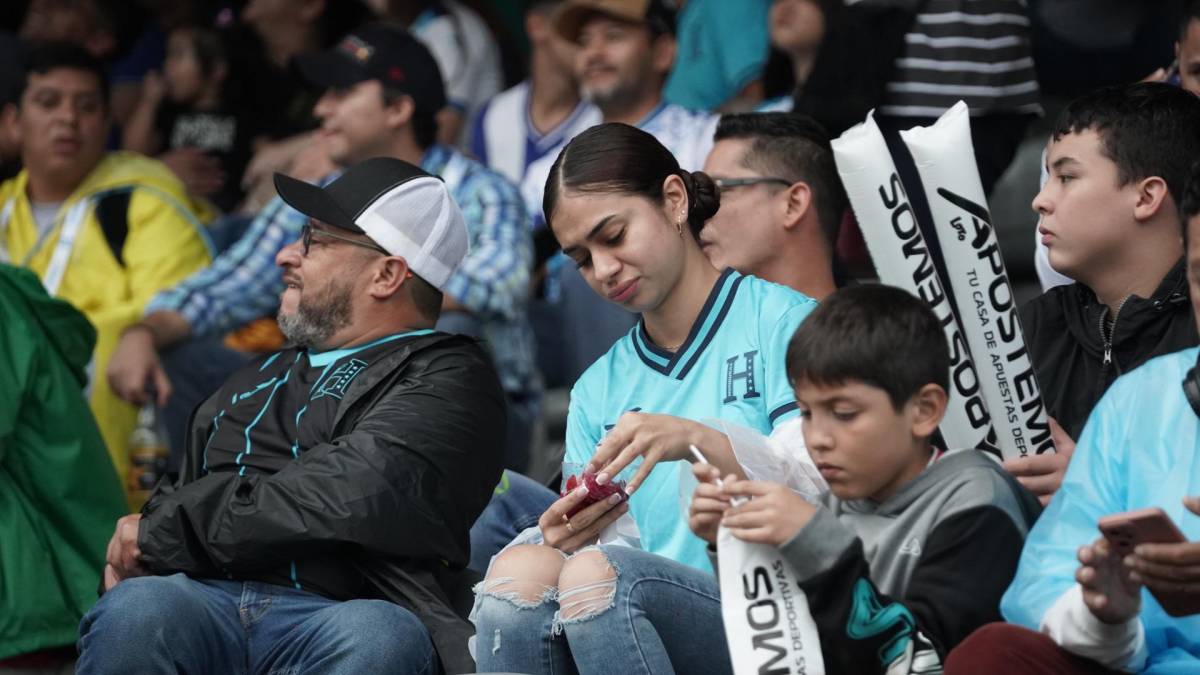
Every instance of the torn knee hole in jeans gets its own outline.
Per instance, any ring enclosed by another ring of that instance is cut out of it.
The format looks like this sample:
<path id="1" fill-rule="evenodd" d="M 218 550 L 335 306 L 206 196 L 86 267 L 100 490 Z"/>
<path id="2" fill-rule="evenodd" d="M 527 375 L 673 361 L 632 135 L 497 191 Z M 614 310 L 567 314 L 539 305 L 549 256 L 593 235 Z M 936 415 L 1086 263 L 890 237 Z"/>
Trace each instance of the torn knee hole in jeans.
<path id="1" fill-rule="evenodd" d="M 564 624 L 592 619 L 614 605 L 617 582 L 617 571 L 610 566 L 608 573 L 612 576 L 602 580 L 581 584 L 559 592 L 559 620 Z"/>
<path id="2" fill-rule="evenodd" d="M 514 577 L 502 577 L 494 579 L 488 579 L 476 585 L 474 590 L 477 594 L 506 601 L 521 609 L 533 609 L 552 601 L 557 597 L 557 588 L 534 581 L 518 579 Z"/>

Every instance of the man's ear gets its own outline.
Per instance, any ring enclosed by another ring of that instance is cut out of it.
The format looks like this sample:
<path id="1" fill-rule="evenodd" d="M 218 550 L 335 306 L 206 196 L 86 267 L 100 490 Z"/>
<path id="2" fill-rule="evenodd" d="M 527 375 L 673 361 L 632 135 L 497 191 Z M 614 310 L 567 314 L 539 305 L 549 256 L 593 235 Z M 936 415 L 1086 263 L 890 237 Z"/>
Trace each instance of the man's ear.
<path id="1" fill-rule="evenodd" d="M 677 46 L 676 39 L 667 33 L 651 38 L 651 62 L 655 71 L 665 76 L 669 74 L 675 62 Z"/>
<path id="2" fill-rule="evenodd" d="M 947 391 L 937 384 L 930 383 L 925 385 L 910 399 L 909 404 L 912 414 L 912 432 L 915 437 L 922 438 L 927 438 L 933 435 L 945 414 L 948 398 Z"/>
<path id="3" fill-rule="evenodd" d="M 526 34 L 531 44 L 538 44 L 548 38 L 548 34 L 551 29 L 549 19 L 543 13 L 536 11 L 531 11 L 526 14 L 524 23 Z"/>
<path id="4" fill-rule="evenodd" d="M 386 106 L 385 113 L 385 118 L 387 126 L 391 129 L 398 129 L 410 123 L 415 112 L 415 104 L 412 98 L 406 94 L 398 97 L 391 103 Z"/>
<path id="5" fill-rule="evenodd" d="M 785 200 L 783 206 L 785 210 L 784 227 L 789 230 L 796 228 L 804 217 L 813 209 L 812 192 L 811 188 L 807 183 L 800 181 L 793 184 L 785 190 Z"/>
<path id="6" fill-rule="evenodd" d="M 18 106 L 14 103 L 10 103 L 3 104 L 3 107 L 0 111 L 0 123 L 3 127 L 3 132 L 11 137 L 16 138 L 18 133 L 18 126 L 20 114 Z"/>
<path id="7" fill-rule="evenodd" d="M 401 257 L 392 256 L 380 259 L 373 266 L 372 276 L 369 285 L 369 291 L 371 296 L 376 299 L 383 300 L 394 296 L 404 284 L 409 277 L 409 268 L 406 260 Z"/>
<path id="8" fill-rule="evenodd" d="M 1134 218 L 1140 222 L 1144 222 L 1152 218 L 1159 213 L 1171 197 L 1165 180 L 1157 176 L 1152 176 L 1138 181 L 1135 185 L 1136 191 L 1136 200 L 1134 206 Z"/>

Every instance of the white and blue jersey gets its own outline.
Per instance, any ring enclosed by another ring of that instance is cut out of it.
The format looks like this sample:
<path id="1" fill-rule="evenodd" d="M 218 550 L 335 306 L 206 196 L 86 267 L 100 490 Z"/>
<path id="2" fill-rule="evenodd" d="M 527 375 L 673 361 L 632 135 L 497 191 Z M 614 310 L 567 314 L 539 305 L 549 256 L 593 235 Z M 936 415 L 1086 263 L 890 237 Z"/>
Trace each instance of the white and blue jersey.
<path id="1" fill-rule="evenodd" d="M 529 113 L 530 83 L 526 80 L 494 96 L 481 110 L 474 123 L 470 141 L 470 151 L 483 164 L 503 175 L 515 184 L 520 185 L 529 165 L 547 155 L 557 156 L 558 152 L 572 137 L 600 121 L 600 112 L 589 103 L 581 101 L 569 115 L 553 129 L 542 134 L 534 125 Z"/>
<path id="2" fill-rule="evenodd" d="M 641 321 L 581 376 L 570 394 L 565 460 L 583 464 L 594 454 L 596 445 L 627 411 L 673 415 L 695 421 L 718 419 L 736 423 L 769 435 L 776 426 L 798 414 L 793 392 L 787 380 L 785 360 L 787 345 L 799 324 L 817 306 L 814 300 L 794 290 L 726 269 L 714 286 L 685 343 L 673 354 L 652 343 Z M 686 462 L 667 462 L 656 466 L 631 500 L 631 512 L 639 528 L 643 549 L 701 569 L 710 570 L 704 543 L 690 531 L 679 497 L 679 473 L 691 469 Z"/>

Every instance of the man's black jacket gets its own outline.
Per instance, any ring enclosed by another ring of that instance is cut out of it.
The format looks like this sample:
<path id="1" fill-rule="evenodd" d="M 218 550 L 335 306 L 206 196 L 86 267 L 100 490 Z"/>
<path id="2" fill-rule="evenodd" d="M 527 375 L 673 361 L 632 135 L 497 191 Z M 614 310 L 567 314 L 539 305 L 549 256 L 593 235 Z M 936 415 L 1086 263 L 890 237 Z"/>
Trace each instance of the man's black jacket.
<path id="1" fill-rule="evenodd" d="M 469 558 L 469 529 L 487 503 L 500 476 L 505 423 L 504 395 L 491 362 L 470 338 L 434 333 L 408 339 L 353 381 L 338 406 L 331 439 L 302 451 L 297 460 L 274 474 L 203 473 L 201 458 L 218 405 L 228 394 L 220 389 L 194 413 L 181 477 L 175 485 L 161 485 L 145 505 L 138 543 L 147 569 L 160 574 L 182 572 L 192 577 L 254 579 L 298 559 L 329 574 L 361 581 L 362 597 L 381 597 L 410 608 L 429 629 L 446 672 L 468 672 L 474 669 L 465 645 L 473 629 L 453 611 L 450 597 Z"/>
<path id="2" fill-rule="evenodd" d="M 1055 418 L 1072 439 L 1077 440 L 1092 409 L 1115 379 L 1152 358 L 1194 346 L 1200 342 L 1190 304 L 1184 264 L 1182 260 L 1166 276 L 1149 300 L 1131 295 L 1116 313 L 1110 339 L 1104 325 L 1107 308 L 1100 303 L 1091 289 L 1079 283 L 1054 288 L 1023 306 L 1021 310 L 1022 326 L 1048 414 Z M 1163 383 L 1163 387 L 1178 387 L 1180 382 Z"/>

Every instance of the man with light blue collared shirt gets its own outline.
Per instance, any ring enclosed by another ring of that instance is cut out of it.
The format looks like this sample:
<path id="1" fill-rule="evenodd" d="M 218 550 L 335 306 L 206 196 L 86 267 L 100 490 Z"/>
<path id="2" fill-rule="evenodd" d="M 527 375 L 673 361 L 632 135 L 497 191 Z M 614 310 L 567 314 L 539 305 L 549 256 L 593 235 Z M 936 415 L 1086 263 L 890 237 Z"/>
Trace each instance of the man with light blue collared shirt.
<path id="1" fill-rule="evenodd" d="M 532 335 L 526 315 L 531 249 L 526 212 L 515 185 L 436 140 L 436 114 L 447 100 L 436 64 L 427 49 L 402 29 L 376 25 L 361 28 L 329 51 L 300 58 L 296 65 L 307 80 L 327 89 L 313 111 L 322 121 L 320 136 L 335 164 L 344 166 L 376 156 L 399 157 L 442 179 L 463 213 L 471 239 L 471 251 L 447 284 L 440 328 L 470 333 L 486 341 L 508 397 L 510 416 L 507 467 L 523 468 L 540 396 L 540 385 L 534 365 Z M 176 445 L 180 444 L 190 410 L 245 357 L 218 345 L 220 335 L 276 310 L 284 279 L 273 265 L 275 253 L 298 236 L 307 219 L 277 199 L 261 212 L 245 236 L 210 267 L 153 299 L 141 323 L 124 335 L 109 375 L 115 389 L 130 400 L 144 400 L 147 383 L 155 384 L 160 400 L 175 389 L 168 420 Z M 156 352 L 183 343 L 167 358 L 185 368 L 163 369 Z M 181 378 L 203 369 L 209 387 L 190 385 Z"/>

